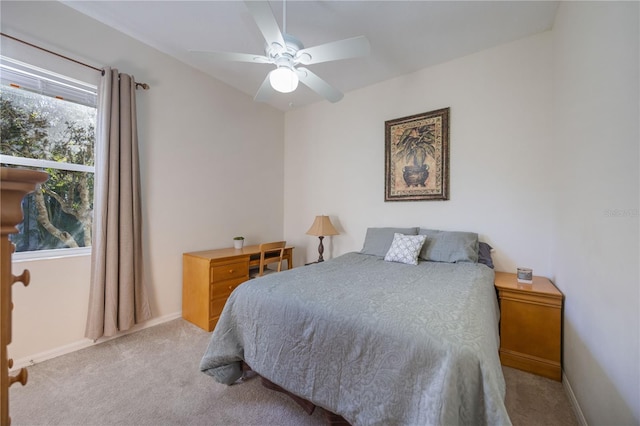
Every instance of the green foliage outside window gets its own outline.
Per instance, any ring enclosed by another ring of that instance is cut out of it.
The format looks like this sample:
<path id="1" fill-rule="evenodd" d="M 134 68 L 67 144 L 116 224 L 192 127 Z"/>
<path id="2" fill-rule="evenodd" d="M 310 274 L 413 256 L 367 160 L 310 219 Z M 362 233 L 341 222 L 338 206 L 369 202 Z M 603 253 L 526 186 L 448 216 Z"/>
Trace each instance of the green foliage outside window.
<path id="1" fill-rule="evenodd" d="M 95 124 L 96 109 L 50 97 L 9 87 L 1 87 L 0 92 L 0 153 L 4 156 L 3 166 L 13 167 L 12 162 L 16 159 L 30 159 L 45 160 L 59 163 L 52 167 L 50 162 L 38 168 L 49 173 L 49 181 L 37 186 L 34 192 L 25 198 L 23 204 L 24 220 L 18 227 L 20 233 L 9 236 L 16 246 L 16 252 L 50 249 L 91 246 L 91 237 L 93 200 Z M 74 165 L 81 165 L 81 171 L 75 170 Z"/>

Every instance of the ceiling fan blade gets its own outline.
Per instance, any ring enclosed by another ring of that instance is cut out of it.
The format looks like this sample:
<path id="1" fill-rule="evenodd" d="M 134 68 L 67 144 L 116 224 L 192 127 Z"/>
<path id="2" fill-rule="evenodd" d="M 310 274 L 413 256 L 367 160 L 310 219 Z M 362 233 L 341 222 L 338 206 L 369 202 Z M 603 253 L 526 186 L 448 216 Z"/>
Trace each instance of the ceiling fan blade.
<path id="1" fill-rule="evenodd" d="M 250 11 L 265 40 L 269 46 L 274 43 L 276 43 L 284 48 L 286 45 L 281 31 L 275 18 L 268 1 L 245 1 L 246 6 Z"/>
<path id="2" fill-rule="evenodd" d="M 370 51 L 370 44 L 367 38 L 363 36 L 356 37 L 328 43 L 300 50 L 296 54 L 296 62 L 307 65 L 330 61 L 345 59 L 368 55 Z"/>
<path id="3" fill-rule="evenodd" d="M 340 101 L 343 98 L 344 94 L 333 87 L 309 70 L 303 67 L 301 67 L 296 69 L 299 80 L 301 82 L 317 93 L 333 103 Z"/>
<path id="4" fill-rule="evenodd" d="M 254 97 L 254 101 L 259 102 L 265 102 L 269 101 L 275 92 L 270 83 L 269 76 L 268 73 L 265 79 Z"/>
<path id="5" fill-rule="evenodd" d="M 220 61 L 250 62 L 251 63 L 262 63 L 267 64 L 272 63 L 271 59 L 263 55 L 241 53 L 225 52 L 221 52 L 199 51 L 191 50 L 188 52 L 195 54 L 204 56 L 211 60 Z"/>

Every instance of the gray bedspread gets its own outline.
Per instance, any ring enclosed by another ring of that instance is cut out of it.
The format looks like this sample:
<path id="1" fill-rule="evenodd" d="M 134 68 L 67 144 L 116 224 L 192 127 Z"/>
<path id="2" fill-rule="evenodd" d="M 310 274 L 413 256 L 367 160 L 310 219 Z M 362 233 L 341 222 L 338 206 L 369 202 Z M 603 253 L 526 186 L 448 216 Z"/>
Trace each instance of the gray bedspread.
<path id="1" fill-rule="evenodd" d="M 240 361 L 244 360 L 257 373 L 293 393 L 342 416 L 353 425 L 406 425 L 511 424 L 504 405 L 505 385 L 498 354 L 498 306 L 493 283 L 494 271 L 482 264 L 422 262 L 417 266 L 386 262 L 382 258 L 353 252 L 322 263 L 294 269 L 248 281 L 237 288 L 229 298 L 201 362 L 201 370 L 223 384 L 231 384 L 241 377 Z"/>

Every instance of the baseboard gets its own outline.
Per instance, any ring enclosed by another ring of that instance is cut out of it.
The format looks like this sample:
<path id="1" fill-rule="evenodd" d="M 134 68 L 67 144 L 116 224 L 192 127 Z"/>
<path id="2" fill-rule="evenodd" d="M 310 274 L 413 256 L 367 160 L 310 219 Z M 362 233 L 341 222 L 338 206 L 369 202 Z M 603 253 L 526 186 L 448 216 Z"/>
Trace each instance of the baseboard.
<path id="1" fill-rule="evenodd" d="M 22 369 L 20 368 L 31 366 L 44 361 L 102 343 L 158 325 L 181 317 L 181 312 L 177 312 L 160 317 L 154 318 L 144 323 L 135 325 L 130 329 L 124 332 L 119 333 L 114 336 L 102 338 L 95 341 L 86 338 L 51 350 L 14 360 L 12 371 Z"/>
<path id="2" fill-rule="evenodd" d="M 586 420 L 578 402 L 572 389 L 569 381 L 563 370 L 562 377 L 562 383 L 571 405 L 573 409 L 577 420 L 580 426 L 589 426 Z"/>

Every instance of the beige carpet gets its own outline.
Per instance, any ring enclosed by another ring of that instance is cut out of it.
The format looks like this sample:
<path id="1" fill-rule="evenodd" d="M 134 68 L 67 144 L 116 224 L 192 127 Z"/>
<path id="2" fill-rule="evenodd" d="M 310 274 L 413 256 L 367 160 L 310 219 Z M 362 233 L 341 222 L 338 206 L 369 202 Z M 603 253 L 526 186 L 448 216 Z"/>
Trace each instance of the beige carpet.
<path id="1" fill-rule="evenodd" d="M 322 410 L 318 409 L 310 417 L 287 397 L 279 393 L 263 388 L 259 381 L 254 379 L 230 387 L 219 384 L 197 369 L 211 335 L 183 320 L 179 319 L 29 367 L 29 383 L 24 387 L 17 384 L 10 388 L 10 413 L 13 425 L 285 425 L 325 425 Z M 576 420 L 561 384 L 557 382 L 509 368 L 504 368 L 507 385 L 506 405 L 514 425 L 577 425 Z"/>

